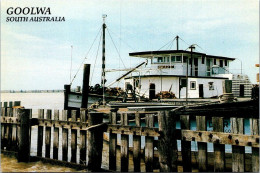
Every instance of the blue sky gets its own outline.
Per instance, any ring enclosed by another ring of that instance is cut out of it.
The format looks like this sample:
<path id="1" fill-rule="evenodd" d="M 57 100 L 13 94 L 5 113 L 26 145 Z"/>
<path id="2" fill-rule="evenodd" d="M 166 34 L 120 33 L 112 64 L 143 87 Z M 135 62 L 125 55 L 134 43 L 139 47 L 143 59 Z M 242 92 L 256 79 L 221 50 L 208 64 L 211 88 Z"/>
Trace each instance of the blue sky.
<path id="1" fill-rule="evenodd" d="M 106 39 L 107 45 L 106 55 L 107 69 L 116 68 L 132 67 L 142 61 L 137 58 L 129 57 L 128 52 L 157 50 L 178 35 L 187 43 L 180 41 L 180 49 L 185 49 L 191 44 L 196 44 L 200 46 L 197 51 L 212 55 L 226 56 L 241 59 L 243 66 L 243 73 L 248 75 L 252 83 L 256 83 L 256 73 L 260 70 L 254 66 L 259 60 L 259 0 L 195 0 L 191 1 L 183 0 L 166 1 L 156 0 L 96 0 L 82 1 L 78 0 L 54 1 L 47 0 L 21 1 L 14 1 L 1 0 L 1 90 L 40 89 L 63 89 L 64 84 L 68 84 L 70 80 L 71 46 L 73 44 L 72 55 L 72 76 L 75 74 L 86 55 L 87 57 L 84 63 L 91 63 L 93 69 L 98 47 L 99 37 L 88 55 L 87 53 L 102 24 L 102 14 L 108 14 L 106 21 L 110 33 L 124 63 L 119 63 L 120 59 L 108 34 Z M 38 23 L 34 22 L 15 23 L 6 22 L 6 11 L 8 7 L 50 7 L 52 16 L 64 16 L 66 21 L 61 23 L 45 22 Z M 91 81 L 92 85 L 100 82 L 101 52 L 99 52 L 94 74 Z M 240 61 L 237 60 L 231 63 L 231 72 L 240 73 Z M 82 67 L 73 83 L 73 87 L 82 84 Z M 120 73 L 107 73 L 109 83 L 118 77 Z"/>

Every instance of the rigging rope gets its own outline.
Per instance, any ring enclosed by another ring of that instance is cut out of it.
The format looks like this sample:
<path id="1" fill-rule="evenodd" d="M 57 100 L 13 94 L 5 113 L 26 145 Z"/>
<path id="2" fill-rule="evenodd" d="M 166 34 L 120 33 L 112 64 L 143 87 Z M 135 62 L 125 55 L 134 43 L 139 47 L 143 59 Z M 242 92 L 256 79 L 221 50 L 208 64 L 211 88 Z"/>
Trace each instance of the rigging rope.
<path id="1" fill-rule="evenodd" d="M 72 83 L 76 77 L 85 60 L 86 60 L 89 53 L 96 40 L 98 36 L 101 31 L 102 27 L 101 27 L 93 42 L 85 57 L 82 62 L 78 69 L 71 82 L 70 85 L 72 85 Z"/>
<path id="2" fill-rule="evenodd" d="M 95 60 L 94 67 L 92 71 L 92 74 L 90 80 L 90 84 L 92 81 L 92 80 L 95 68 L 97 59 L 100 46 L 102 35 L 103 34 L 100 34 L 100 38 L 98 46 L 98 50 L 97 51 Z"/>
<path id="3" fill-rule="evenodd" d="M 113 31 L 110 31 L 111 33 L 115 35 L 115 36 L 119 38 L 120 42 L 121 41 L 127 46 L 134 51 L 136 50 L 132 47 L 126 42 L 122 39 L 121 38 L 121 37 L 116 35 Z"/>
<path id="4" fill-rule="evenodd" d="M 161 49 L 169 44 L 170 44 L 177 38 L 175 37 L 174 39 L 170 41 L 159 49 L 157 50 L 161 50 Z"/>
<path id="5" fill-rule="evenodd" d="M 107 28 L 109 35 L 116 50 L 122 63 L 124 66 L 124 68 L 126 68 L 125 64 L 123 62 L 119 52 L 111 36 L 109 29 Z"/>

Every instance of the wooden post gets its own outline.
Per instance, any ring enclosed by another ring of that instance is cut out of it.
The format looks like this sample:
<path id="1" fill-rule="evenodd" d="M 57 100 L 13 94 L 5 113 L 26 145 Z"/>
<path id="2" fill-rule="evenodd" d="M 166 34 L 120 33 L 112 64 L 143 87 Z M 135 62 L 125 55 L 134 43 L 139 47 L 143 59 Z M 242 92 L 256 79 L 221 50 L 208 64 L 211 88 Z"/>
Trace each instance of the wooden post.
<path id="1" fill-rule="evenodd" d="M 127 135 L 121 134 L 121 172 L 128 172 L 129 164 L 129 136 Z M 127 125 L 128 125 L 128 117 L 127 113 L 122 113 L 121 116 L 121 124 L 122 126 Z"/>
<path id="2" fill-rule="evenodd" d="M 200 142 L 196 143 L 198 144 L 198 168 L 200 172 L 204 172 L 208 171 L 207 169 L 208 165 L 207 150 L 207 143 Z M 205 131 L 207 130 L 206 117 L 207 116 L 196 116 L 196 122 L 197 130 L 200 131 Z"/>
<path id="3" fill-rule="evenodd" d="M 70 92 L 71 88 L 71 85 L 64 85 L 64 110 L 68 110 L 68 96 Z"/>
<path id="4" fill-rule="evenodd" d="M 68 161 L 68 129 L 62 128 L 62 160 L 64 161 Z M 68 116 L 68 110 L 62 110 L 62 119 L 63 121 L 67 121 L 68 119 L 67 120 Z"/>
<path id="5" fill-rule="evenodd" d="M 59 142 L 59 128 L 55 127 L 54 126 L 54 130 L 53 143 L 53 159 L 58 159 Z M 54 110 L 54 120 L 59 120 L 59 110 Z"/>
<path id="6" fill-rule="evenodd" d="M 90 129 L 87 134 L 87 140 L 88 146 L 87 144 L 88 160 L 88 168 L 93 171 L 99 171 L 101 167 L 102 158 L 103 140 L 103 131 L 98 128 L 92 128 L 94 129 Z M 102 123 L 103 121 L 103 113 L 99 112 L 90 112 L 92 113 L 88 113 L 88 125 L 91 126 Z"/>
<path id="7" fill-rule="evenodd" d="M 6 124 L 6 130 L 5 137 L 6 145 L 6 149 L 9 150 L 11 149 L 11 141 L 12 129 L 12 125 L 10 124 Z M 9 117 L 12 117 L 12 108 L 9 108 L 8 106 L 7 111 L 7 115 L 5 116 Z"/>
<path id="8" fill-rule="evenodd" d="M 71 162 L 72 162 L 76 163 L 77 149 L 77 130 L 73 129 L 71 129 Z M 76 121 L 76 118 L 77 110 L 72 110 L 71 113 L 71 119 L 72 121 Z"/>
<path id="9" fill-rule="evenodd" d="M 9 103 L 9 108 L 13 108 L 13 102 L 11 100 Z"/>
<path id="10" fill-rule="evenodd" d="M 11 146 L 12 146 L 11 150 L 13 151 L 17 151 L 18 146 L 17 145 L 17 126 L 18 125 L 14 124 L 12 126 L 12 142 Z M 13 117 L 17 117 L 17 109 L 13 109 Z"/>
<path id="11" fill-rule="evenodd" d="M 18 162 L 29 162 L 30 158 L 30 133 L 29 128 L 30 130 L 30 109 L 18 109 L 18 115 L 20 122 L 20 128 L 19 139 L 18 156 Z"/>
<path id="12" fill-rule="evenodd" d="M 3 149 L 5 145 L 4 143 L 5 131 L 5 124 L 1 123 L 1 149 Z M 7 110 L 3 107 L 1 107 L 1 116 L 5 117 L 6 115 L 5 116 L 6 112 L 5 110 Z"/>
<path id="13" fill-rule="evenodd" d="M 140 167 L 141 163 L 141 136 L 133 135 L 133 156 L 134 168 L 134 172 L 139 172 L 141 171 Z M 135 114 L 135 122 L 137 127 L 140 127 L 141 126 L 141 122 L 140 115 L 137 111 Z"/>
<path id="14" fill-rule="evenodd" d="M 51 127 L 47 127 L 46 125 L 45 130 L 45 156 L 46 158 L 50 158 L 50 154 L 51 140 Z M 50 119 L 48 120 L 52 119 L 52 110 L 49 109 L 47 110 L 46 119 Z"/>
<path id="15" fill-rule="evenodd" d="M 191 142 L 189 141 L 184 140 L 186 139 L 182 139 L 181 142 L 181 146 L 182 160 L 183 168 L 183 172 L 192 172 L 191 155 Z M 189 115 L 181 115 L 180 118 L 181 130 L 189 130 L 190 128 L 190 119 Z"/>
<path id="16" fill-rule="evenodd" d="M 117 134 L 114 134 L 110 132 L 109 135 L 109 169 L 115 171 L 116 171 L 116 152 L 117 138 Z M 111 109 L 110 116 L 110 123 L 112 124 L 116 124 L 117 122 L 116 123 L 117 117 L 117 110 L 119 109 Z"/>
<path id="17" fill-rule="evenodd" d="M 82 131 L 84 130 L 80 131 L 80 137 L 81 141 L 80 148 L 80 164 L 82 164 L 86 165 L 86 154 L 87 146 L 86 139 L 87 141 L 86 134 L 87 136 L 87 131 Z M 80 114 L 80 118 L 81 122 L 84 122 L 84 124 L 87 120 L 87 115 L 88 111 L 83 109 L 81 109 Z"/>
<path id="18" fill-rule="evenodd" d="M 21 106 L 21 101 L 14 101 L 14 106 Z"/>
<path id="19" fill-rule="evenodd" d="M 175 134 L 176 124 L 176 117 L 173 112 L 167 111 L 160 111 L 158 115 L 158 120 L 159 130 L 160 136 L 158 140 L 159 145 L 158 148 L 159 156 L 160 172 L 177 172 L 177 152 L 178 154 L 177 147 L 177 142 Z"/>
<path id="20" fill-rule="evenodd" d="M 154 141 L 154 137 L 149 137 L 149 134 L 147 134 L 147 136 L 145 138 L 145 158 L 146 172 L 153 172 L 153 163 L 154 147 L 153 143 Z M 147 114 L 146 117 L 146 127 L 153 127 L 154 125 L 154 115 L 152 114 Z"/>
<path id="21" fill-rule="evenodd" d="M 214 143 L 214 172 L 224 172 L 225 170 L 225 145 Z M 224 132 L 224 126 L 223 117 L 212 117 L 212 121 L 213 129 L 214 132 Z"/>
<path id="22" fill-rule="evenodd" d="M 252 172 L 259 172 L 259 148 L 253 147 L 252 148 Z M 250 127 L 251 135 L 259 135 L 259 119 L 257 119 L 251 118 L 250 121 Z"/>
<path id="23" fill-rule="evenodd" d="M 244 172 L 245 170 L 245 147 L 241 146 L 236 146 L 232 145 L 232 172 Z M 238 134 L 244 134 L 244 119 L 242 118 L 236 118 L 232 117 L 231 120 L 231 133 Z"/>
<path id="24" fill-rule="evenodd" d="M 89 86 L 89 82 L 90 70 L 90 66 L 92 65 L 88 64 L 84 64 L 83 80 L 82 93 L 82 97 L 81 108 L 87 108 L 88 106 L 88 100 Z"/>
<path id="25" fill-rule="evenodd" d="M 43 126 L 38 126 L 38 131 L 37 146 L 37 156 L 42 157 L 42 153 L 43 141 Z M 44 109 L 38 109 L 38 118 L 40 119 L 44 119 Z"/>

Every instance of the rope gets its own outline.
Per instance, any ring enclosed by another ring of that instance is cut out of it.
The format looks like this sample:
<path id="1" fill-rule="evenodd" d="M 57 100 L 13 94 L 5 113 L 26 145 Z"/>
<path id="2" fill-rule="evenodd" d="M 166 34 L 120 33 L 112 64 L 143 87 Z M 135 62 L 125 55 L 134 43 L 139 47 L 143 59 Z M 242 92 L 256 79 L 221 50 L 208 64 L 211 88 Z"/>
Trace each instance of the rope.
<path id="1" fill-rule="evenodd" d="M 82 62 L 77 71 L 72 80 L 70 84 L 70 86 L 76 77 L 79 71 L 85 60 L 86 60 L 89 53 L 94 44 L 94 43 L 96 40 L 98 36 L 101 31 L 102 27 L 101 27 L 93 42 L 85 57 Z"/>
<path id="2" fill-rule="evenodd" d="M 160 50 L 164 47 L 171 43 L 172 42 L 177 38 L 175 37 L 174 39 L 170 41 L 159 49 L 157 50 Z"/>
<path id="3" fill-rule="evenodd" d="M 95 68 L 97 59 L 100 46 L 101 39 L 102 37 L 102 33 L 100 36 L 100 39 L 97 52 L 96 55 L 94 66 L 93 71 L 92 69 L 92 74 L 90 80 L 90 84 L 92 81 L 92 80 Z"/>
<path id="4" fill-rule="evenodd" d="M 123 62 L 119 52 L 112 38 L 108 28 L 107 28 L 109 35 L 116 50 L 121 61 L 124 66 L 124 68 L 126 68 L 125 64 Z"/>

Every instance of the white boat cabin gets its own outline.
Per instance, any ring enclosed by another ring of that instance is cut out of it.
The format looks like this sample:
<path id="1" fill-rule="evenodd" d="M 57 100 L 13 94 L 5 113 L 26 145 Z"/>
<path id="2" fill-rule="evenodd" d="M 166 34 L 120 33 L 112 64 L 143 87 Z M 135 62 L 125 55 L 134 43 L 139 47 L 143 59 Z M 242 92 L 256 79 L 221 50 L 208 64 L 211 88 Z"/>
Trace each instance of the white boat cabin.
<path id="1" fill-rule="evenodd" d="M 181 50 L 163 50 L 159 51 L 151 51 L 128 53 L 132 57 L 148 59 L 148 63 L 145 68 L 140 69 L 139 73 L 130 77 L 125 77 L 125 85 L 130 84 L 133 86 L 137 94 L 152 99 L 157 97 L 154 96 L 162 91 L 172 92 L 176 98 L 186 98 L 186 89 L 188 89 L 187 94 L 187 98 L 206 98 L 215 97 L 223 94 L 223 85 L 225 80 L 232 80 L 237 77 L 229 72 L 229 64 L 236 58 L 232 58 L 220 56 L 207 55 L 203 53 Z M 244 80 L 248 80 L 243 88 L 245 92 L 244 92 L 243 96 L 247 96 L 251 94 L 246 91 L 252 86 L 247 76 L 244 76 Z M 233 85 L 232 91 L 236 90 Z"/>

